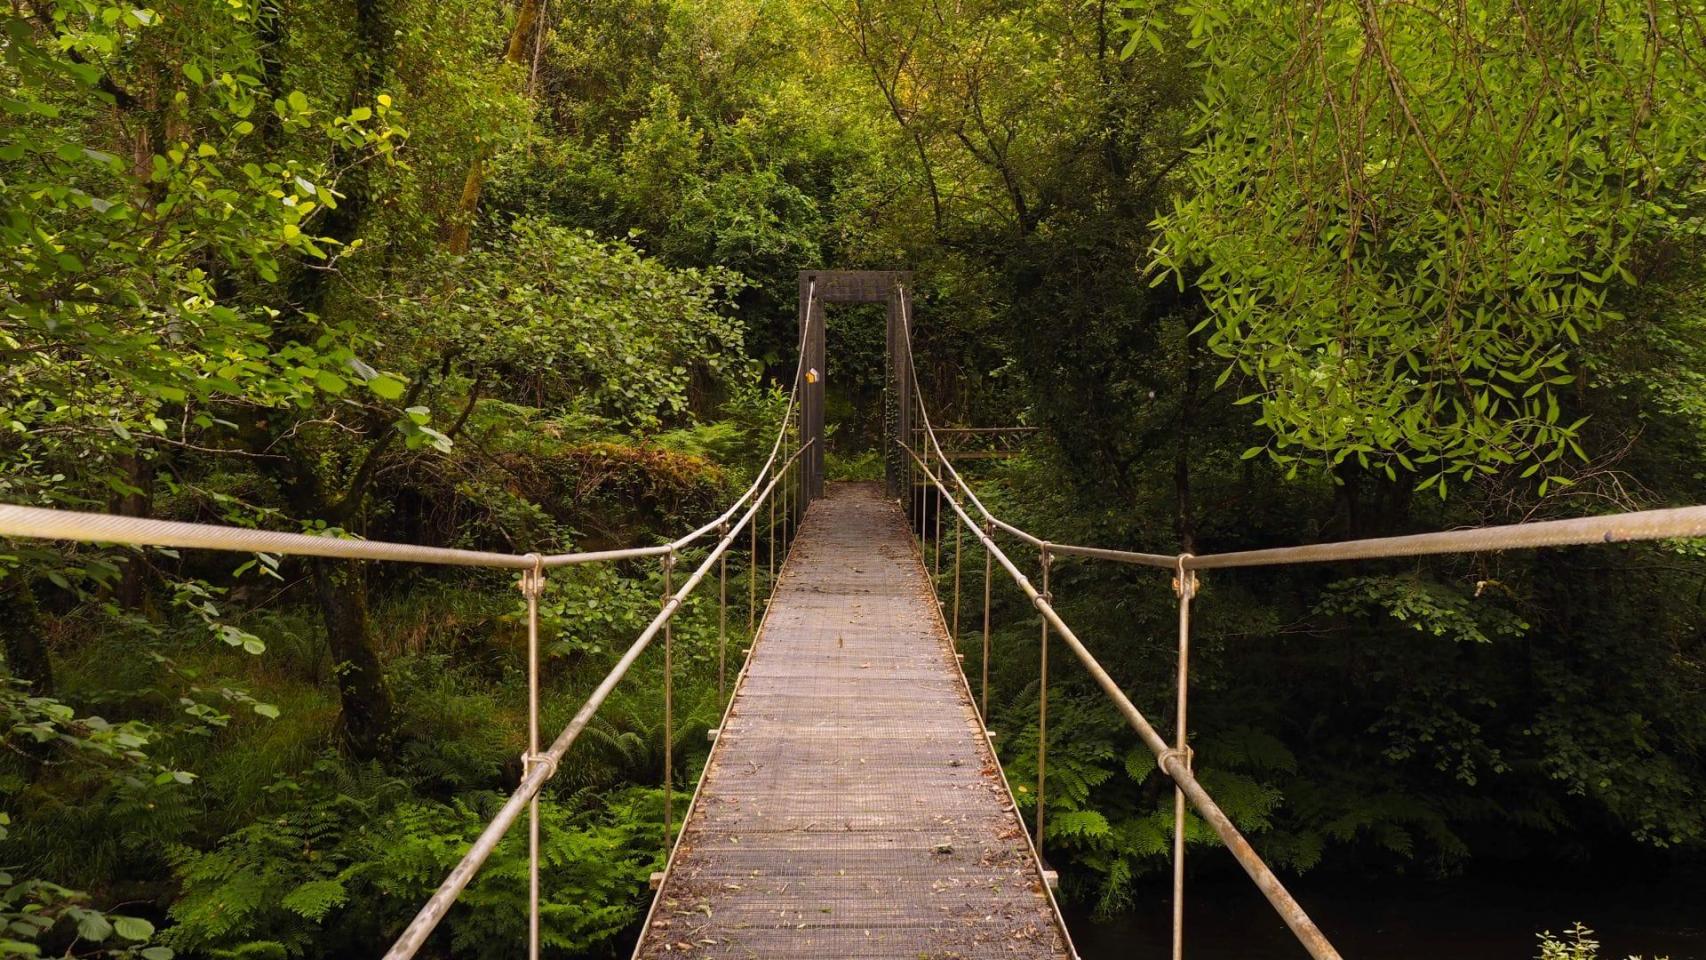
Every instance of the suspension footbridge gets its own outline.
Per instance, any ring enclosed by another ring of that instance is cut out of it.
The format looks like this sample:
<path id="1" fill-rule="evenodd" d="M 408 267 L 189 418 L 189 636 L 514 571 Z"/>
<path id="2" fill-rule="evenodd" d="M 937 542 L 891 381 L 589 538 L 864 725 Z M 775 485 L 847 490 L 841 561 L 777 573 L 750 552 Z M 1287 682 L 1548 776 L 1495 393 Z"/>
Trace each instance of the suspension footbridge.
<path id="1" fill-rule="evenodd" d="M 638 957 L 1018 957 L 1070 957 L 1063 925 L 980 719 L 901 509 L 874 484 L 834 484 L 807 512 L 717 738 L 637 951 Z"/>
<path id="2" fill-rule="evenodd" d="M 1172 956 L 1182 957 L 1186 814 L 1194 809 L 1315 960 L 1338 959 L 1333 945 L 1198 781 L 1189 733 L 1191 611 L 1204 570 L 1706 536 L 1706 507 L 1695 506 L 1386 538 L 1192 556 L 1050 542 L 994 515 L 956 468 L 916 384 L 909 274 L 810 270 L 800 276 L 799 348 L 792 389 L 768 456 L 749 487 L 719 515 L 673 542 L 594 552 L 506 554 L 0 504 L 0 536 L 505 569 L 515 572 L 528 609 L 528 742 L 520 783 L 384 957 L 449 956 L 433 933 L 512 827 L 526 818 L 530 876 L 528 957 L 541 955 L 540 905 L 554 896 L 540 872 L 541 793 L 592 718 L 642 655 L 662 647 L 666 869 L 635 949 L 635 958 L 1067 958 L 1075 955 L 1045 870 L 1049 675 L 1070 667 L 1086 672 L 1175 786 Z M 540 732 L 539 597 L 551 571 L 575 564 L 659 562 L 665 575 L 659 610 L 548 745 Z M 1178 605 L 1177 679 L 1168 738 L 1124 692 L 1052 604 L 1050 568 L 1060 558 L 1150 566 Z M 747 619 L 758 628 L 681 829 L 673 819 L 673 619 L 692 595 L 715 584 L 719 609 L 719 663 L 728 661 L 729 560 L 747 555 Z M 881 487 L 826 485 L 823 460 L 826 306 L 869 301 L 887 304 L 886 477 Z M 991 637 L 990 585 L 998 570 L 1031 602 L 1040 632 L 1036 764 L 1028 831 L 985 729 Z M 981 613 L 981 653 L 962 665 L 954 643 L 972 621 L 969 609 Z M 981 604 L 961 592 L 966 549 L 983 564 Z M 757 585 L 765 569 L 774 588 L 760 624 Z"/>

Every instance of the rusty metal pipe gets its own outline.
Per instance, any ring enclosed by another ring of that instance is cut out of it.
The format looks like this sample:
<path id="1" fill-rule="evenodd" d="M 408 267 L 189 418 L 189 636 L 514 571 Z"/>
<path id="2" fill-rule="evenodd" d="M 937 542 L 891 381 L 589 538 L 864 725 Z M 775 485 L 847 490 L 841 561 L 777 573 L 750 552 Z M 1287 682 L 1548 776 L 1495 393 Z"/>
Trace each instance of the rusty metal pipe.
<path id="1" fill-rule="evenodd" d="M 748 573 L 749 589 L 749 621 L 748 630 L 750 635 L 754 630 L 756 619 L 756 589 L 758 573 L 757 556 L 757 543 L 756 522 L 749 527 L 749 569 Z"/>
<path id="2" fill-rule="evenodd" d="M 991 592 L 993 568 L 993 556 L 986 544 L 992 540 L 992 531 L 986 527 L 985 536 L 981 538 L 985 545 L 985 563 L 983 589 L 983 605 L 981 677 L 981 700 L 980 715 L 986 724 L 988 716 L 989 672 L 991 647 Z"/>
<path id="3" fill-rule="evenodd" d="M 540 762 L 539 723 L 539 603 L 544 587 L 544 570 L 541 557 L 535 556 L 534 568 L 522 574 L 519 585 L 525 600 L 527 612 L 528 690 L 527 751 L 523 758 L 524 776 Z M 534 795 L 528 802 L 528 828 L 529 925 L 528 960 L 538 960 L 540 949 L 540 825 L 538 797 Z"/>
<path id="4" fill-rule="evenodd" d="M 667 858 L 672 845 L 673 757 L 673 661 L 672 618 L 664 622 L 664 678 L 663 781 L 664 798 L 663 821 L 664 851 Z M 660 605 L 667 605 L 673 592 L 673 571 L 675 563 L 675 555 L 672 551 L 663 560 L 663 590 Z"/>
<path id="5" fill-rule="evenodd" d="M 943 546 L 942 535 L 942 492 L 937 490 L 934 497 L 934 541 L 933 568 L 932 572 L 933 590 L 935 585 L 934 581 L 940 579 L 941 567 L 941 558 Z"/>
<path id="6" fill-rule="evenodd" d="M 719 615 L 718 668 L 718 700 L 719 706 L 723 705 L 726 683 L 727 613 L 727 588 L 728 584 L 727 563 L 727 552 L 719 555 Z M 728 531 L 726 523 L 719 533 L 719 539 L 726 538 Z"/>
<path id="7" fill-rule="evenodd" d="M 955 522 L 955 549 L 953 579 L 952 636 L 957 648 L 959 633 L 961 598 L 961 584 L 962 550 L 963 542 L 961 525 L 956 513 Z"/>

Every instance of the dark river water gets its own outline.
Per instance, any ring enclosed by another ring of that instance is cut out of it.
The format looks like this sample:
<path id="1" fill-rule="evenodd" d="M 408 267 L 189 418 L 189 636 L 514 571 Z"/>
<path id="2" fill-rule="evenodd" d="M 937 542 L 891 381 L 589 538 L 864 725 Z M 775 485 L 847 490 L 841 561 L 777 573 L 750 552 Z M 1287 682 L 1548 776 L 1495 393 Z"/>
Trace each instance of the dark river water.
<path id="1" fill-rule="evenodd" d="M 1343 879 L 1298 881 L 1289 887 L 1347 960 L 1522 960 L 1538 956 L 1536 934 L 1541 930 L 1561 931 L 1578 919 L 1593 928 L 1602 946 L 1600 960 L 1621 960 L 1632 955 L 1673 960 L 1706 960 L 1706 873 L 1658 879 L 1637 875 L 1619 876 L 1591 870 L 1554 870 L 1521 880 L 1483 877 L 1445 881 L 1388 881 L 1354 884 Z M 1187 888 L 1185 954 L 1188 960 L 1307 960 L 1307 956 L 1251 882 L 1239 875 L 1191 879 Z M 1070 933 L 1083 960 L 1144 960 L 1169 956 L 1171 909 L 1166 881 L 1139 891 L 1138 902 L 1150 905 L 1112 920 L 1099 921 L 1065 904 Z"/>

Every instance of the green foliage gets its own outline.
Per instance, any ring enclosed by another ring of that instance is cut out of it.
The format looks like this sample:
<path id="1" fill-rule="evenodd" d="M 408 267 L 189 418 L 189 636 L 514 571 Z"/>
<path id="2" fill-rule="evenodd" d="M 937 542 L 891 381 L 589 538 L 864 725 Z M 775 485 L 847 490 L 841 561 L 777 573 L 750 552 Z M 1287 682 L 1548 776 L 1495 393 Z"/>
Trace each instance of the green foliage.
<path id="1" fill-rule="evenodd" d="M 591 395 L 596 410 L 620 425 L 650 428 L 685 415 L 694 377 L 718 375 L 737 366 L 740 332 L 722 309 L 741 286 L 736 275 L 723 269 L 671 269 L 622 242 L 601 242 L 589 233 L 520 218 L 508 225 L 508 232 L 455 267 L 455 298 L 448 306 L 428 300 L 419 320 L 439 332 L 453 353 L 487 375 L 529 378 L 540 406 L 562 404 L 579 395 Z"/>
<path id="2" fill-rule="evenodd" d="M 598 799 L 601 811 L 579 814 L 560 802 L 541 804 L 542 946 L 573 955 L 603 947 L 639 919 L 649 874 L 660 865 L 658 855 L 650 851 L 661 829 L 661 796 L 638 790 Z M 407 902 L 422 901 L 457 862 L 470 841 L 486 826 L 497 800 L 481 804 L 407 805 L 396 811 L 388 825 L 390 836 L 375 870 L 387 876 L 375 886 L 388 893 L 405 893 Z M 515 944 L 526 942 L 528 879 L 525 835 L 518 831 L 500 845 L 446 922 L 449 946 L 456 954 L 495 959 L 513 955 Z"/>
<path id="3" fill-rule="evenodd" d="M 1202 58 L 1201 143 L 1189 167 L 1189 190 L 1161 219 L 1154 263 L 1203 291 L 1210 345 L 1230 366 L 1271 437 L 1262 447 L 1293 475 L 1303 462 L 1417 475 L 1437 490 L 1506 471 L 1559 484 L 1563 457 L 1588 457 L 1580 441 L 1583 418 L 1565 410 L 1584 363 L 1583 339 L 1616 324 L 1645 264 L 1694 232 L 1699 203 L 1698 158 L 1706 127 L 1661 105 L 1698 100 L 1706 90 L 1706 75 L 1688 51 L 1699 13 L 1690 5 L 1601 4 L 1433 3 L 1391 6 L 1344 0 L 1300 11 L 1289 1 L 1178 4 L 1191 50 Z"/>
<path id="4" fill-rule="evenodd" d="M 485 826 L 501 797 L 474 793 L 448 803 L 407 799 L 406 785 L 396 780 L 340 777 L 334 765 L 323 762 L 308 782 L 282 781 L 278 788 L 302 792 L 288 813 L 260 819 L 224 839 L 215 851 L 179 851 L 177 873 L 184 892 L 174 905 L 168 942 L 182 950 L 215 957 L 306 956 L 324 942 L 377 943 L 405 922 L 414 905 L 425 900 Z M 655 798 L 641 791 L 609 797 L 542 802 L 542 942 L 558 951 L 583 952 L 606 944 L 638 917 L 638 898 L 654 865 Z M 518 832 L 502 843 L 442 926 L 447 944 L 461 956 L 507 957 L 525 937 L 527 918 L 527 862 L 524 836 Z M 579 812 L 583 802 L 598 798 L 595 811 Z"/>
<path id="5" fill-rule="evenodd" d="M 1564 5 L 1223 2 L 1104 4 L 599 0 L 550 10 L 527 64 L 503 63 L 513 10 L 477 2 L 113 4 L 15 5 L 5 17 L 0 253 L 0 500 L 510 552 L 659 542 L 711 517 L 767 456 L 793 364 L 798 270 L 821 265 L 915 269 L 921 384 L 940 422 L 1043 425 L 1024 458 L 974 466 L 996 512 L 1056 539 L 1173 549 L 1257 546 L 1706 498 L 1706 327 L 1697 283 L 1700 119 L 1689 6 Z M 18 543 L 0 549 L 0 802 L 16 867 L 0 892 L 6 951 L 90 955 L 284 958 L 378 953 L 457 859 L 519 774 L 525 697 L 522 609 L 507 574 L 318 565 L 292 559 Z M 1679 860 L 1706 846 L 1701 609 L 1692 542 L 1659 547 L 1209 575 L 1196 614 L 1191 741 L 1203 782 L 1278 867 L 1450 871 L 1483 856 L 1658 847 Z M 591 722 L 545 796 L 546 946 L 556 955 L 610 952 L 639 916 L 661 829 L 661 665 L 648 653 Z M 1116 912 L 1166 860 L 1173 795 L 1144 748 L 1082 676 L 1052 685 L 1048 829 L 1072 896 Z M 641 563 L 553 570 L 543 602 L 547 730 L 559 727 L 659 607 L 661 570 Z M 1053 583 L 1067 617 L 1146 712 L 1171 703 L 1174 600 L 1147 572 L 1064 561 Z M 885 327 L 874 309 L 831 314 L 831 479 L 878 475 Z M 1022 808 L 1034 810 L 1035 611 L 996 584 L 995 723 Z M 429 949 L 508 957 L 524 939 L 525 864 L 519 836 L 505 841 Z M 714 580 L 674 622 L 676 782 L 690 779 L 717 713 Z M 397 724 L 369 762 L 343 754 L 364 691 L 394 697 Z M 1413 505 L 1417 479 L 1457 496 Z M 373 656 L 368 688 L 349 683 L 361 653 Z M 473 230 L 467 254 L 444 249 L 456 226 Z M 1183 282 L 1150 287 L 1146 261 Z M 1193 817 L 1191 844 L 1219 842 Z"/>
<path id="6" fill-rule="evenodd" d="M 0 388 L 0 414 L 14 437 L 7 456 L 13 497 L 75 503 L 134 486 L 112 460 L 183 436 L 185 426 L 212 428 L 218 404 L 292 405 L 324 392 L 342 393 L 357 337 L 346 330 L 308 329 L 288 341 L 274 339 L 275 309 L 225 295 L 222 281 L 236 270 L 274 281 L 288 257 L 325 258 L 338 241 L 313 234 L 314 225 L 337 207 L 336 174 L 324 155 L 335 148 L 359 164 L 391 159 L 405 132 L 390 123 L 388 97 L 342 114 L 316 108 L 299 89 L 270 98 L 260 78 L 267 68 L 253 35 L 263 14 L 248 4 L 192 5 L 167 12 L 101 3 L 50 6 L 51 19 L 6 15 L 5 69 L 13 83 L 5 111 L 16 120 L 1 147 L 10 171 L 0 189 L 8 215 L 0 225 L 8 364 Z M 54 480 L 56 463 L 66 456 L 95 460 L 94 477 Z M 162 140 L 139 130 L 128 144 L 114 115 L 170 131 Z M 266 150 L 264 127 L 301 145 L 289 154 Z M 200 44 L 198 34 L 231 42 Z"/>
<path id="7" fill-rule="evenodd" d="M 1539 960 L 1598 960 L 1600 953 L 1600 944 L 1594 937 L 1594 931 L 1578 921 L 1565 931 L 1561 938 L 1547 931 L 1538 935 L 1540 949 Z M 1628 960 L 1642 960 L 1637 956 Z"/>
<path id="8" fill-rule="evenodd" d="M 302 804 L 278 816 L 259 819 L 222 839 L 217 849 L 205 852 L 181 848 L 174 857 L 183 893 L 172 907 L 173 925 L 166 937 L 177 949 L 218 955 L 224 949 L 275 950 L 280 956 L 301 956 L 313 946 L 329 911 L 346 903 L 347 889 L 371 868 L 367 846 L 374 822 L 401 794 L 401 782 L 380 780 L 354 796 L 343 791 L 346 785 L 336 783 L 336 767 L 323 762 L 306 786 L 293 780 L 281 781 L 274 789 L 305 792 Z"/>
<path id="9" fill-rule="evenodd" d="M 877 449 L 869 449 L 849 456 L 842 456 L 831 453 L 825 457 L 825 477 L 830 482 L 852 481 L 857 482 L 870 482 L 883 480 L 884 474 L 884 461 L 881 451 Z"/>
<path id="10" fill-rule="evenodd" d="M 1488 583 L 1483 581 L 1472 596 L 1450 586 L 1417 577 L 1357 577 L 1333 583 L 1324 588 L 1314 612 L 1322 616 L 1366 615 L 1377 610 L 1414 630 L 1452 639 L 1458 642 L 1489 643 L 1495 638 L 1516 638 L 1525 634 L 1531 626 L 1509 610 L 1487 602 L 1475 603 Z"/>
<path id="11" fill-rule="evenodd" d="M 9 957 L 34 957 L 51 955 L 43 950 L 43 942 L 69 941 L 81 943 L 76 956 L 124 960 L 172 960 L 175 951 L 168 947 L 149 944 L 155 938 L 155 926 L 143 918 L 106 912 L 88 906 L 88 895 L 41 880 L 14 881 L 12 875 L 0 870 L 0 921 L 5 925 L 0 934 L 0 948 Z M 0 830 L 7 820 L 0 813 Z"/>

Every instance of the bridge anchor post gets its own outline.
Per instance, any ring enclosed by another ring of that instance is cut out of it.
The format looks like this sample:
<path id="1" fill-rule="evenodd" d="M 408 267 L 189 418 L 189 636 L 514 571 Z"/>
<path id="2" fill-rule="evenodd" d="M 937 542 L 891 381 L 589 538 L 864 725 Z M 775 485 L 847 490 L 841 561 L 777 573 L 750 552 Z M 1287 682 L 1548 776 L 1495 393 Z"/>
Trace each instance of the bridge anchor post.
<path id="1" fill-rule="evenodd" d="M 539 649 L 538 610 L 545 583 L 543 556 L 532 554 L 533 566 L 522 573 L 519 586 L 527 607 L 528 705 L 528 747 L 522 758 L 524 780 L 530 776 L 538 764 L 552 762 L 540 752 L 539 719 Z M 540 823 L 538 798 L 536 793 L 528 805 L 529 821 L 528 868 L 529 874 L 529 929 L 528 960 L 538 960 L 540 949 Z"/>
<path id="2" fill-rule="evenodd" d="M 1192 764 L 1192 752 L 1188 744 L 1187 722 L 1190 621 L 1190 604 L 1200 586 L 1195 571 L 1185 567 L 1190 554 L 1180 554 L 1172 586 L 1179 600 L 1176 690 L 1176 722 L 1174 751 L 1188 771 Z M 1173 851 L 1173 905 L 1172 960 L 1182 960 L 1183 955 L 1185 834 L 1187 809 L 1187 799 L 1182 787 L 1175 783 L 1175 800 Z"/>
<path id="3" fill-rule="evenodd" d="M 1039 709 L 1035 846 L 1039 859 L 1043 854 L 1045 835 L 1046 809 L 1047 708 L 1048 704 L 1048 659 L 1049 623 L 1046 615 L 1041 615 L 1041 633 L 1039 670 Z M 1039 600 L 1043 606 L 1051 605 L 1050 576 L 1053 557 L 1046 542 L 1040 549 L 1041 585 Z"/>
<path id="4" fill-rule="evenodd" d="M 673 832 L 673 670 L 672 615 L 663 623 L 664 643 L 664 679 L 663 784 L 664 793 L 663 816 L 663 836 L 666 867 L 672 846 Z M 660 609 L 667 607 L 673 594 L 673 571 L 676 561 L 676 555 L 672 547 L 663 557 L 663 594 Z"/>

